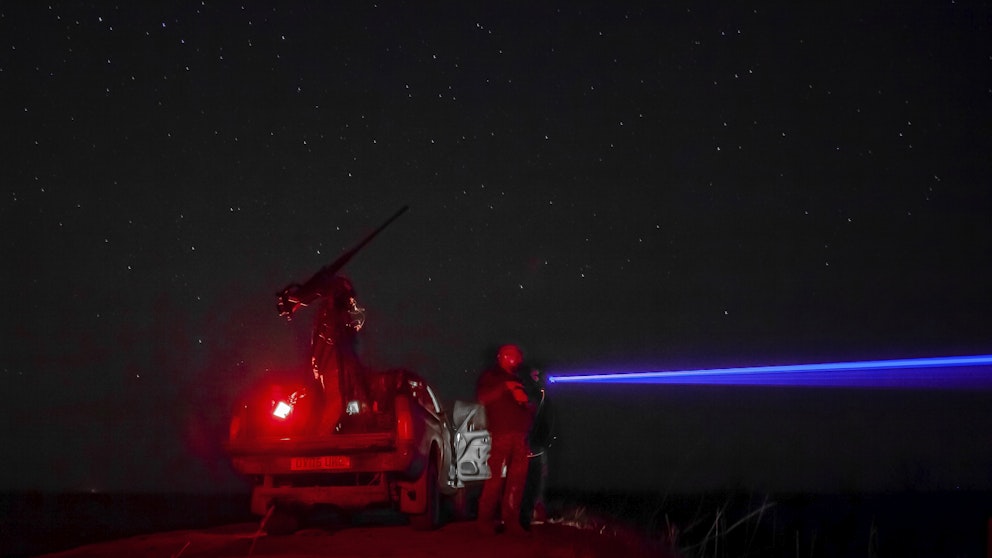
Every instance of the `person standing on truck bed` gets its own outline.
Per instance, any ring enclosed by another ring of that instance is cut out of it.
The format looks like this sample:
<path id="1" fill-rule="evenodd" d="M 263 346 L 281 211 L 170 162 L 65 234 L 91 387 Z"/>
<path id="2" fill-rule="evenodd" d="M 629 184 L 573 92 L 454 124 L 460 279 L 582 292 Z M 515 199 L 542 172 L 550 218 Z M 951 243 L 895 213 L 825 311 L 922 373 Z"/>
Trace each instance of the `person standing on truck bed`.
<path id="1" fill-rule="evenodd" d="M 364 410 L 368 403 L 367 390 L 365 383 L 365 368 L 357 354 L 357 335 L 365 323 L 364 309 L 359 306 L 352 283 L 346 277 L 336 274 L 325 276 L 319 274 L 305 285 L 290 285 L 279 295 L 288 301 L 288 305 L 279 307 L 281 313 L 290 316 L 299 308 L 322 299 L 322 303 L 315 317 L 311 345 L 311 367 L 321 409 L 316 427 L 321 434 L 328 433 L 334 430 L 343 414 L 354 415 Z"/>
<path id="2" fill-rule="evenodd" d="M 501 346 L 497 354 L 497 364 L 483 372 L 478 379 L 476 395 L 478 400 L 485 408 L 487 425 L 492 441 L 489 463 L 493 475 L 484 483 L 479 502 L 478 517 L 479 527 L 483 532 L 493 534 L 500 532 L 500 525 L 497 521 L 497 507 L 502 521 L 502 530 L 509 534 L 527 534 L 520 521 L 522 499 L 527 477 L 529 461 L 528 434 L 532 426 L 534 411 L 523 385 L 516 372 L 523 360 L 523 354 L 518 346 L 510 344 Z M 505 479 L 502 472 L 505 466 Z"/>

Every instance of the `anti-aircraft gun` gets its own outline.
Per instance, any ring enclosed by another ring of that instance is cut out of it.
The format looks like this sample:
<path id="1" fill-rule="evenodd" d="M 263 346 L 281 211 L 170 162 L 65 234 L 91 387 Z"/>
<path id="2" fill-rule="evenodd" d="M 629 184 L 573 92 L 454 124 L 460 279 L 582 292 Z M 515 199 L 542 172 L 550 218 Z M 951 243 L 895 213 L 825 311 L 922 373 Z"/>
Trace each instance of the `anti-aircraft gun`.
<path id="1" fill-rule="evenodd" d="M 409 206 L 403 206 L 380 226 L 330 264 L 322 268 L 303 284 L 290 284 L 277 294 L 277 312 L 290 320 L 296 311 L 317 301 L 322 302 L 315 318 L 311 344 L 311 367 L 314 383 L 307 391 L 297 394 L 298 398 L 307 397 L 314 411 L 307 425 L 307 430 L 341 430 L 343 421 L 351 423 L 370 418 L 367 411 L 379 405 L 374 393 L 370 395 L 369 376 L 357 353 L 357 334 L 365 324 L 365 311 L 359 306 L 352 283 L 339 272 L 362 248 L 407 210 Z"/>

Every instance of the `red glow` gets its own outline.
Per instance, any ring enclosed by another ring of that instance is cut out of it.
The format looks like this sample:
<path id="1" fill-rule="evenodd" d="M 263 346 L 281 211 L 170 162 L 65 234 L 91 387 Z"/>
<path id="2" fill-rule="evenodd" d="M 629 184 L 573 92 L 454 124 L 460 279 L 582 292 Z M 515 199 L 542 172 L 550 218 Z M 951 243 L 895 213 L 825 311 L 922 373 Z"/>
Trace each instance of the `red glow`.
<path id="1" fill-rule="evenodd" d="M 397 431 L 397 436 L 399 440 L 411 440 L 414 438 L 413 423 L 409 400 L 403 397 L 397 397 L 395 403 L 395 408 Z"/>
<path id="2" fill-rule="evenodd" d="M 290 405 L 282 401 L 277 403 L 273 412 L 273 415 L 281 419 L 285 419 L 293 408 Z"/>

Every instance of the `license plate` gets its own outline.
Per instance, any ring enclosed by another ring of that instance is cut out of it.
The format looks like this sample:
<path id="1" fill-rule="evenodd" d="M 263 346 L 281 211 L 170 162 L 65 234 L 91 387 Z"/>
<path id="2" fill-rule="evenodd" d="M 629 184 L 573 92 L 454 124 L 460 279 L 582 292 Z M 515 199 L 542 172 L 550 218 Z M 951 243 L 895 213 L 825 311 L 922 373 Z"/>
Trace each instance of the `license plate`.
<path id="1" fill-rule="evenodd" d="M 295 457 L 291 458 L 290 470 L 297 471 L 328 470 L 338 470 L 350 468 L 351 464 L 349 456 L 316 456 L 312 457 Z"/>

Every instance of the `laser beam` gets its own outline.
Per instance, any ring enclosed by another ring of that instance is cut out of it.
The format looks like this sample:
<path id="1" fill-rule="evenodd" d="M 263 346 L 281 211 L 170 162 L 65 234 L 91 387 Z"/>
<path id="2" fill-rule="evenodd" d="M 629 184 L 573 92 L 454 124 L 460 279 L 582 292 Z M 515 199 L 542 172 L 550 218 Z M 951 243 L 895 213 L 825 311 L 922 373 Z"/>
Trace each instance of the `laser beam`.
<path id="1" fill-rule="evenodd" d="M 579 383 L 666 384 L 697 385 L 740 385 L 838 387 L 921 388 L 949 388 L 992 387 L 992 355 L 959 356 L 804 364 L 664 371 L 595 373 L 583 372 L 549 375 L 548 382 L 556 384 Z"/>

